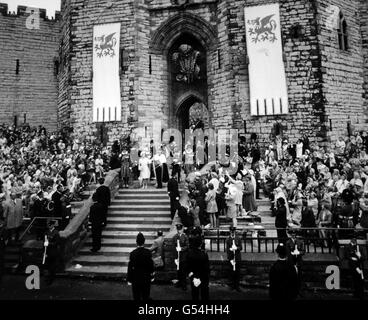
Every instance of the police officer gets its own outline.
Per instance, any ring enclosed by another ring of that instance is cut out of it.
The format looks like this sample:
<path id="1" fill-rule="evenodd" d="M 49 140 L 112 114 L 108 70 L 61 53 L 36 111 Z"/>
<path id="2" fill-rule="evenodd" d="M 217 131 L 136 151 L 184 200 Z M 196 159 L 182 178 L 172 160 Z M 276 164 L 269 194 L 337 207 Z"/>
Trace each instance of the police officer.
<path id="1" fill-rule="evenodd" d="M 240 292 L 241 290 L 239 286 L 240 280 L 241 257 L 242 246 L 242 242 L 239 236 L 236 235 L 236 228 L 232 226 L 230 228 L 230 234 L 226 241 L 227 255 L 231 268 L 231 286 L 233 290 Z"/>
<path id="2" fill-rule="evenodd" d="M 150 289 L 151 281 L 153 277 L 154 273 L 154 266 L 150 251 L 144 247 L 145 239 L 143 233 L 138 233 L 136 240 L 137 248 L 130 253 L 130 258 L 128 266 L 128 271 L 127 278 L 128 284 L 132 284 L 132 288 L 133 296 L 134 300 L 141 300 L 145 301 L 149 300 L 150 296 Z"/>
<path id="3" fill-rule="evenodd" d="M 181 287 L 184 291 L 187 289 L 186 276 L 186 261 L 187 256 L 188 244 L 189 244 L 187 235 L 184 232 L 183 227 L 184 226 L 180 223 L 176 225 L 177 230 L 177 234 L 173 237 L 174 244 L 176 248 L 177 256 L 175 260 L 176 266 L 177 264 L 177 271 L 178 281 L 176 285 L 176 287 Z"/>
<path id="4" fill-rule="evenodd" d="M 46 232 L 44 245 L 46 249 L 46 254 L 45 265 L 48 272 L 48 277 L 46 281 L 47 284 L 50 285 L 53 283 L 60 260 L 60 236 L 59 231 L 55 228 L 59 225 L 57 220 L 51 220 L 48 225 L 48 231 Z"/>

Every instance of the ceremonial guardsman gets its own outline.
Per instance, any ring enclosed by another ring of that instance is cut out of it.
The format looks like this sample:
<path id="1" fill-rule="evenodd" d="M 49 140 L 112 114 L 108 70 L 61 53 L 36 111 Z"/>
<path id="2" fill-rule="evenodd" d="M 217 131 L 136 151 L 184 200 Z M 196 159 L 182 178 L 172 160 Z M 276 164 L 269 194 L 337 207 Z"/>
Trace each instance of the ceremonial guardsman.
<path id="1" fill-rule="evenodd" d="M 178 283 L 177 281 L 176 287 L 180 287 L 184 290 L 188 289 L 187 288 L 186 277 L 186 262 L 188 246 L 189 244 L 187 235 L 185 234 L 183 229 L 183 225 L 179 223 L 179 224 L 176 225 L 177 230 L 177 234 L 175 235 L 173 239 L 175 245 L 176 253 L 177 251 L 177 256 L 175 260 L 175 263 L 177 267 Z"/>
<path id="2" fill-rule="evenodd" d="M 59 225 L 57 220 L 51 220 L 48 225 L 49 228 L 45 235 L 43 263 L 46 267 L 48 271 L 48 277 L 46 281 L 48 285 L 51 285 L 55 278 L 56 273 L 60 258 L 60 236 L 59 231 L 55 228 Z"/>
<path id="3" fill-rule="evenodd" d="M 242 246 L 242 242 L 239 236 L 236 235 L 236 227 L 230 227 L 230 235 L 226 242 L 227 253 L 228 259 L 231 265 L 231 285 L 233 290 L 241 291 L 239 286 L 240 280 L 241 257 Z"/>
<path id="4" fill-rule="evenodd" d="M 161 149 L 158 149 L 157 151 L 157 155 L 156 153 L 153 158 L 154 170 L 155 175 L 157 184 L 157 188 L 160 189 L 162 188 L 163 169 L 162 156 L 161 158 L 162 153 Z"/>
<path id="5" fill-rule="evenodd" d="M 349 263 L 352 276 L 353 283 L 354 297 L 359 299 L 363 299 L 364 297 L 364 282 L 363 263 L 363 259 L 359 247 L 355 238 L 353 238 L 350 243 L 349 246 Z"/>
<path id="6" fill-rule="evenodd" d="M 179 203 L 179 198 L 180 198 L 178 182 L 175 175 L 173 174 L 171 178 L 168 182 L 167 188 L 169 197 L 170 197 L 170 203 L 171 219 L 173 219 L 178 208 L 180 204 Z"/>
<path id="7" fill-rule="evenodd" d="M 130 156 L 127 150 L 125 148 L 121 154 L 121 178 L 123 183 L 123 187 L 125 188 L 129 188 L 129 178 L 131 174 L 131 167 Z"/>
<path id="8" fill-rule="evenodd" d="M 286 249 L 287 255 L 289 262 L 293 264 L 295 267 L 298 276 L 299 290 L 302 282 L 302 268 L 303 256 L 305 253 L 305 247 L 304 242 L 300 239 L 297 238 L 297 230 L 293 229 L 291 229 L 288 233 L 292 236 L 291 237 L 286 243 Z"/>

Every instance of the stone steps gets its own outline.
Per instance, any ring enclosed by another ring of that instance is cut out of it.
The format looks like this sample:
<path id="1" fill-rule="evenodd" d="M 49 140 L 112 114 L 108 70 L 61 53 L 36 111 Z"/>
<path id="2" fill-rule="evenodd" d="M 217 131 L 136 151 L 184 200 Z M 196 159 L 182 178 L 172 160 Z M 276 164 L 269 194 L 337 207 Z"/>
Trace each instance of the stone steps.
<path id="1" fill-rule="evenodd" d="M 104 230 L 102 234 L 102 238 L 105 239 L 131 239 L 137 235 L 137 232 L 135 231 L 116 231 Z M 149 239 L 154 239 L 156 235 L 156 233 L 155 231 L 149 232 L 151 231 L 148 231 L 144 233 L 147 242 L 148 240 Z M 135 237 L 134 239 L 134 244 L 135 242 Z"/>
<path id="2" fill-rule="evenodd" d="M 136 241 L 130 235 L 130 238 L 121 239 L 119 238 L 103 238 L 102 241 L 102 245 L 104 246 L 108 246 L 127 247 L 131 247 L 136 245 Z M 145 246 L 148 247 L 153 243 L 153 236 L 151 239 L 147 239 L 147 237 L 145 237 L 146 239 Z M 92 244 L 92 239 L 88 239 L 85 244 L 88 246 L 91 246 Z"/>
<path id="3" fill-rule="evenodd" d="M 118 224 L 122 223 L 131 224 L 136 223 L 134 224 L 149 223 L 154 222 L 160 224 L 171 223 L 171 218 L 166 216 L 160 217 L 152 216 L 154 217 L 126 217 L 123 215 L 119 216 L 115 215 L 111 217 L 107 218 L 108 224 Z"/>
<path id="4" fill-rule="evenodd" d="M 123 223 L 124 224 L 109 224 L 108 223 L 104 230 L 111 231 L 135 231 L 139 232 L 148 231 L 160 231 L 158 230 L 166 231 L 170 230 L 171 224 L 170 225 L 164 224 L 127 224 Z"/>
<path id="5" fill-rule="evenodd" d="M 149 247 L 152 243 L 158 230 L 167 232 L 171 229 L 170 204 L 166 190 L 162 189 L 120 189 L 115 199 L 113 200 L 108 212 L 107 224 L 102 233 L 102 241 L 100 251 L 96 253 L 91 252 L 92 242 L 91 236 L 88 238 L 79 252 L 77 257 L 73 259 L 72 264 L 66 271 L 67 275 L 87 276 L 96 277 L 100 276 L 115 277 L 123 277 L 126 275 L 130 252 L 136 248 L 136 237 L 138 232 L 142 232 L 146 239 L 146 246 Z"/>
<path id="6" fill-rule="evenodd" d="M 130 211 L 126 212 L 122 211 L 110 211 L 108 215 L 109 217 L 134 218 L 155 218 L 153 217 L 159 218 L 163 218 L 168 217 L 168 212 L 167 210 L 165 211 L 146 211 L 142 212 Z"/>
<path id="7" fill-rule="evenodd" d="M 133 205 L 117 204 L 113 204 L 109 207 L 109 211 L 117 211 L 121 212 L 132 211 L 166 211 L 170 212 L 170 208 L 168 204 L 168 206 L 162 205 Z"/>
<path id="8" fill-rule="evenodd" d="M 99 277 L 105 277 L 109 278 L 114 277 L 125 277 L 127 272 L 127 265 L 119 266 L 121 265 L 106 265 L 100 264 L 102 265 L 94 265 L 90 266 L 86 265 L 81 267 L 82 268 L 77 268 L 74 266 L 67 269 L 67 275 L 71 276 L 92 277 L 94 278 Z"/>

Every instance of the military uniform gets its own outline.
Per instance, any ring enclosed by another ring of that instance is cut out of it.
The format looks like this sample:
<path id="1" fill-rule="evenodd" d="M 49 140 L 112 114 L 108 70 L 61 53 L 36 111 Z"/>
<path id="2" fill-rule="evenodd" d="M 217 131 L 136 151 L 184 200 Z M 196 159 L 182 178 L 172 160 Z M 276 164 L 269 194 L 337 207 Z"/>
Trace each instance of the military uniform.
<path id="1" fill-rule="evenodd" d="M 231 233 L 228 239 L 226 240 L 227 256 L 229 262 L 231 267 L 231 283 L 232 287 L 236 290 L 240 290 L 239 286 L 240 278 L 241 260 L 242 242 L 240 238 L 235 234 Z M 233 251 L 231 249 L 234 243 L 236 247 L 236 249 L 237 250 Z M 233 263 L 231 262 L 235 260 L 235 271 L 234 268 Z"/>
<path id="2" fill-rule="evenodd" d="M 59 231 L 54 228 L 47 230 L 46 236 L 48 240 L 48 246 L 46 252 L 46 256 L 45 265 L 48 271 L 48 277 L 47 281 L 50 285 L 54 280 L 58 266 L 60 265 L 60 236 Z"/>
<path id="3" fill-rule="evenodd" d="M 178 242 L 179 242 L 181 249 L 180 253 L 177 252 L 176 259 L 180 260 L 179 261 L 179 269 L 177 273 L 179 282 L 177 284 L 178 287 L 182 287 L 185 291 L 187 286 L 186 279 L 186 270 L 187 256 L 188 244 L 189 246 L 188 238 L 186 234 L 182 233 L 181 234 L 177 233 L 174 237 L 173 239 L 175 247 L 176 249 L 177 247 Z"/>
<path id="4" fill-rule="evenodd" d="M 349 262 L 353 283 L 354 297 L 359 299 L 363 299 L 364 297 L 364 282 L 363 265 L 363 261 L 362 256 L 358 250 L 358 245 L 353 244 L 349 244 Z"/>
<path id="5" fill-rule="evenodd" d="M 294 265 L 297 273 L 298 279 L 298 289 L 300 290 L 302 282 L 302 268 L 303 258 L 302 258 L 305 252 L 305 248 L 303 240 L 290 238 L 286 243 L 286 249 L 288 261 L 293 265 Z M 300 253 L 298 254 L 294 254 L 298 252 Z"/>
<path id="6" fill-rule="evenodd" d="M 1 283 L 3 272 L 4 274 L 4 264 L 5 248 L 6 244 L 5 243 L 6 234 L 5 236 L 5 227 L 4 227 L 0 225 L 0 283 Z M 1 202 L 0 205 L 1 207 Z"/>

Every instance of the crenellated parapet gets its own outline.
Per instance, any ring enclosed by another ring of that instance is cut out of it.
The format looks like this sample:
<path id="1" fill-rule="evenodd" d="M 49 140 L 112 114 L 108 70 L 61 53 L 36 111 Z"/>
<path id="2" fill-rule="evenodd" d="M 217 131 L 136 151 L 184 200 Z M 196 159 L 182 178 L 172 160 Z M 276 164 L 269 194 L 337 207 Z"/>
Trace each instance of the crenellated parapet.
<path id="1" fill-rule="evenodd" d="M 9 9 L 8 4 L 4 3 L 0 3 L 0 13 L 2 16 L 17 17 L 21 17 L 26 16 L 26 17 L 33 13 L 32 10 L 38 10 L 40 15 L 40 18 L 46 21 L 59 21 L 61 15 L 60 11 L 56 11 L 55 13 L 55 17 L 53 17 L 49 18 L 46 14 L 46 9 L 41 8 L 37 8 L 25 6 L 18 6 L 16 12 L 13 12 L 9 11 Z"/>

